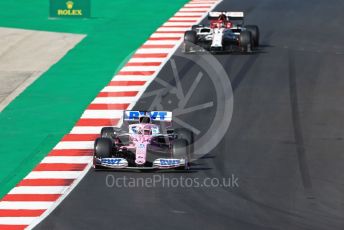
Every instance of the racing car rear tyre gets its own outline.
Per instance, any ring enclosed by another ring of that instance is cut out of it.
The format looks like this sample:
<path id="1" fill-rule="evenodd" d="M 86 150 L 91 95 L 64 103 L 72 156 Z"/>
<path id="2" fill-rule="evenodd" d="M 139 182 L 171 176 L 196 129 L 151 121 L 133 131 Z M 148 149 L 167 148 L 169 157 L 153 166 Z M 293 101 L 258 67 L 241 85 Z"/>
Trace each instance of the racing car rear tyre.
<path id="1" fill-rule="evenodd" d="M 114 139 L 116 137 L 114 128 L 112 127 L 103 127 L 101 130 L 101 137 L 106 138 L 106 137 Z"/>
<path id="2" fill-rule="evenodd" d="M 250 50 L 250 46 L 251 48 L 253 43 L 252 38 L 252 36 L 250 31 L 243 31 L 242 33 L 241 31 L 239 38 L 240 46 L 244 52 L 249 52 Z"/>
<path id="3" fill-rule="evenodd" d="M 186 31 L 184 37 L 184 44 L 185 52 L 189 52 L 194 45 L 195 44 L 197 43 L 197 36 L 196 31 L 190 30 L 192 31 Z"/>
<path id="4" fill-rule="evenodd" d="M 112 149 L 113 147 L 113 143 L 111 139 L 109 138 L 105 138 L 99 137 L 101 138 L 97 138 L 94 145 L 94 153 L 97 158 L 106 158 L 111 157 Z"/>
<path id="5" fill-rule="evenodd" d="M 248 25 L 244 27 L 246 28 L 246 29 L 251 32 L 253 43 L 254 47 L 258 47 L 259 45 L 259 30 L 258 26 L 254 25 Z"/>

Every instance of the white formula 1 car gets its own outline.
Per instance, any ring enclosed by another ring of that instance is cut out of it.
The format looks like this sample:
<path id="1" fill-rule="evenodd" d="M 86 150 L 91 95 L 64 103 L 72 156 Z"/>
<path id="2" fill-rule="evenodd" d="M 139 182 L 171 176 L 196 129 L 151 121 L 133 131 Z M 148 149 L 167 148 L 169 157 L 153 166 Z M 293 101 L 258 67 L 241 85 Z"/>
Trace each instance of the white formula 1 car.
<path id="1" fill-rule="evenodd" d="M 203 51 L 205 50 L 213 52 L 226 52 L 231 51 L 250 52 L 259 46 L 259 28 L 255 25 L 244 25 L 244 12 L 210 12 L 208 16 L 209 24 L 207 25 L 194 25 L 191 30 L 186 31 L 184 37 L 184 52 L 186 53 Z"/>

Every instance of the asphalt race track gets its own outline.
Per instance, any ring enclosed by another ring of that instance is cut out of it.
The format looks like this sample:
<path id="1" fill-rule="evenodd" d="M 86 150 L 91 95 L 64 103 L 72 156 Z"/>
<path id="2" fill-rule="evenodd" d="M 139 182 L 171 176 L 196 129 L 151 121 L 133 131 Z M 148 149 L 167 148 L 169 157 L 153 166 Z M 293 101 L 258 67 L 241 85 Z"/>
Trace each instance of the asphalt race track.
<path id="1" fill-rule="evenodd" d="M 222 2 L 217 10 L 244 10 L 247 14 L 246 23 L 259 24 L 261 31 L 261 49 L 253 55 L 215 55 L 229 76 L 233 88 L 234 108 L 230 127 L 218 146 L 194 164 L 190 173 L 180 172 L 153 173 L 90 171 L 68 197 L 42 222 L 34 229 L 223 229 L 262 229 L 307 229 L 311 230 L 344 229 L 344 119 L 344 99 L 341 95 L 344 87 L 344 28 L 343 1 L 299 0 L 235 0 Z M 155 174 L 169 178 L 226 178 L 234 176 L 238 178 L 238 186 L 226 187 L 216 187 L 168 188 L 160 186 L 153 188 L 125 188 L 106 186 L 107 175 L 116 177 L 139 178 L 152 178 Z M 173 84 L 173 70 L 177 70 L 184 90 L 190 88 L 201 68 L 197 64 L 198 55 L 190 55 L 190 60 L 183 58 L 179 49 L 172 64 L 167 64 L 161 72 L 158 80 L 149 87 L 147 93 L 159 89 L 161 81 Z M 189 101 L 190 105 L 202 104 L 217 97 L 210 82 L 205 75 Z M 182 116 L 182 120 L 203 132 L 214 115 L 212 107 Z M 160 95 L 163 109 L 175 109 L 178 97 L 167 90 Z M 135 107 L 141 109 L 148 109 L 153 99 L 145 96 Z M 223 101 L 215 101 L 213 107 L 222 105 Z"/>

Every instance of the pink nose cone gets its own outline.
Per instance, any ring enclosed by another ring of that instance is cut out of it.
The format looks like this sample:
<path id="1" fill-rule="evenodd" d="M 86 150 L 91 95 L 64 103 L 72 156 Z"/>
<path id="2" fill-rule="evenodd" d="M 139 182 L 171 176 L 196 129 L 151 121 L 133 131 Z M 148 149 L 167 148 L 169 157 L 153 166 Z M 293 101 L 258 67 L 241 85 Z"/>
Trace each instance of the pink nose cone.
<path id="1" fill-rule="evenodd" d="M 143 165 L 146 161 L 147 144 L 147 143 L 138 142 L 136 145 L 136 156 L 135 163 L 139 165 Z"/>
<path id="2" fill-rule="evenodd" d="M 136 156 L 135 163 L 138 165 L 143 165 L 145 163 L 145 159 L 141 156 Z"/>
<path id="3" fill-rule="evenodd" d="M 135 163 L 138 165 L 142 165 L 146 162 L 142 160 L 137 160 L 136 158 Z"/>

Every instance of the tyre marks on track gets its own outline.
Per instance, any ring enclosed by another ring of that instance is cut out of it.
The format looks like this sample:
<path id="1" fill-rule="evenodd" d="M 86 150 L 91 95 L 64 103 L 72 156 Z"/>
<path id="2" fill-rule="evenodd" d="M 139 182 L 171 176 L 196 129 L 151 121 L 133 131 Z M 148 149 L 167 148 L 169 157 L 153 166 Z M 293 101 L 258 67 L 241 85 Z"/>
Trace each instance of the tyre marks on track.
<path id="1" fill-rule="evenodd" d="M 301 120 L 300 115 L 298 100 L 296 73 L 295 63 L 293 51 L 288 51 L 289 85 L 291 108 L 291 114 L 293 127 L 297 153 L 299 169 L 301 176 L 302 182 L 307 198 L 314 198 L 312 190 L 312 182 L 309 168 L 307 158 L 306 150 L 304 144 L 304 139 Z"/>

